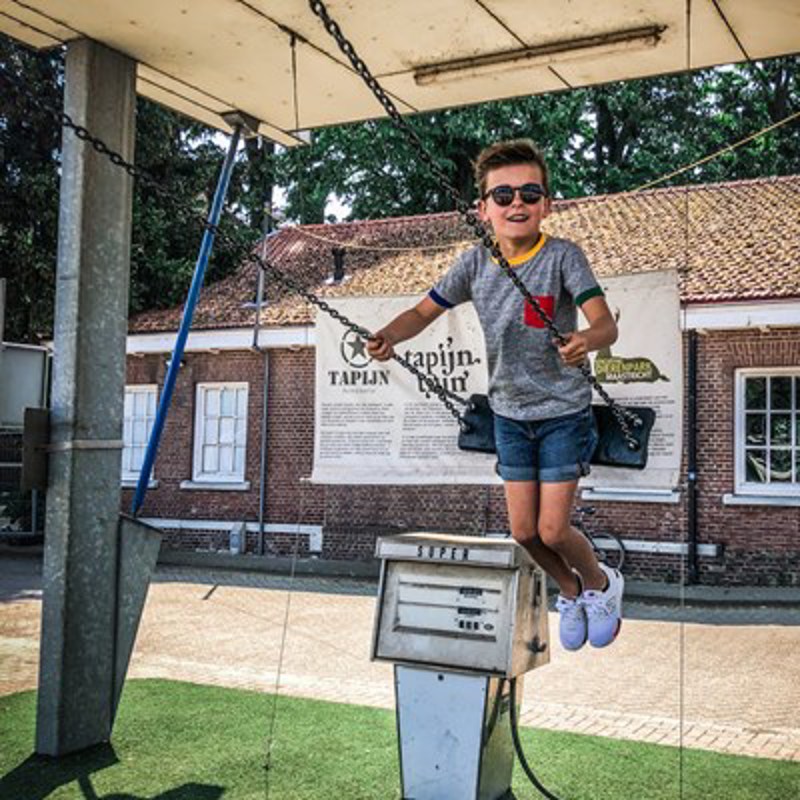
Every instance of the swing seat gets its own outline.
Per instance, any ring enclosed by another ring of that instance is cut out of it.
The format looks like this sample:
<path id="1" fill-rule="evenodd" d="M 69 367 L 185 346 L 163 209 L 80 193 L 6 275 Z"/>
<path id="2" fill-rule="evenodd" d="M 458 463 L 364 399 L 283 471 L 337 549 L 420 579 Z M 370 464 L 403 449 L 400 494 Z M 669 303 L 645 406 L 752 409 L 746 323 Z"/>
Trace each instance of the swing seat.
<path id="1" fill-rule="evenodd" d="M 623 408 L 639 417 L 640 424 L 629 422 L 630 433 L 636 441 L 636 446 L 632 447 L 626 439 L 610 407 L 606 405 L 596 404 L 592 406 L 598 433 L 598 442 L 590 462 L 595 465 L 643 470 L 647 465 L 649 440 L 656 416 L 654 409 L 645 407 L 627 406 Z"/>
<path id="2" fill-rule="evenodd" d="M 606 405 L 594 404 L 592 408 L 598 433 L 598 442 L 591 459 L 591 463 L 600 466 L 642 470 L 646 467 L 650 435 L 656 418 L 655 409 L 630 405 L 623 409 L 637 415 L 640 424 L 629 422 L 629 430 L 635 441 L 635 447 L 627 441 L 611 409 Z M 462 423 L 458 438 L 458 447 L 466 452 L 496 453 L 494 433 L 494 418 L 486 395 L 472 394 L 469 399 L 467 410 L 462 417 Z"/>
<path id="3" fill-rule="evenodd" d="M 474 394 L 469 397 L 467 411 L 462 415 L 461 426 L 458 438 L 458 446 L 462 451 L 479 452 L 492 454 L 496 452 L 494 432 L 494 417 L 486 395 L 480 394 Z"/>

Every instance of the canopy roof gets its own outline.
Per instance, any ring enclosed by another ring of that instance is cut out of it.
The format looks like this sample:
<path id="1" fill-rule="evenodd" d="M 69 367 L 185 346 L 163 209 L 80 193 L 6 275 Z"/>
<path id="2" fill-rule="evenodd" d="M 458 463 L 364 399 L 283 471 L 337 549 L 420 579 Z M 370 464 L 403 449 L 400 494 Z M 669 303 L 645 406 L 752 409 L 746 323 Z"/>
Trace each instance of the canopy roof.
<path id="1" fill-rule="evenodd" d="M 429 110 L 730 63 L 800 52 L 800 2 L 787 0 L 619 0 L 610 4 L 589 0 L 435 0 L 328 0 L 327 9 L 403 113 Z M 49 48 L 79 37 L 89 37 L 139 61 L 138 90 L 142 95 L 220 129 L 229 129 L 221 114 L 237 109 L 260 121 L 260 134 L 284 144 L 297 143 L 297 131 L 381 116 L 383 112 L 304 0 L 0 0 L 0 31 L 37 48 Z"/>

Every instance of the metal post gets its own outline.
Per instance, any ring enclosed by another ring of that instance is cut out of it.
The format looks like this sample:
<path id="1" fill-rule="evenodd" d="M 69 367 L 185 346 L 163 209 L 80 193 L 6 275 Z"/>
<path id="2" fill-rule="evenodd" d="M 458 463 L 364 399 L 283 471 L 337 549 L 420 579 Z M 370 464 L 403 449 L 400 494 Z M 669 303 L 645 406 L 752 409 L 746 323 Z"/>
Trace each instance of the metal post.
<path id="1" fill-rule="evenodd" d="M 257 545 L 257 555 L 264 555 L 265 549 L 265 521 L 266 499 L 267 459 L 268 413 L 268 393 L 269 361 L 268 350 L 260 346 L 260 319 L 265 287 L 265 276 L 264 271 L 260 269 L 258 273 L 253 345 L 254 351 L 263 354 L 264 361 L 260 445 L 259 501 Z M 265 226 L 264 250 L 262 254 L 266 255 L 266 248 L 268 240 L 276 234 L 270 232 L 272 217 L 267 215 Z"/>
<path id="2" fill-rule="evenodd" d="M 263 353 L 264 366 L 263 376 L 262 409 L 260 439 L 259 503 L 257 550 L 258 555 L 264 555 L 265 549 L 265 521 L 266 499 L 267 461 L 268 418 L 269 382 L 269 359 L 268 352 L 264 348 Z"/>
<path id="3" fill-rule="evenodd" d="M 183 315 L 161 395 L 155 421 L 149 439 L 132 506 L 132 514 L 135 516 L 144 501 L 160 439 L 166 419 L 195 309 L 203 282 L 206 268 L 214 242 L 216 227 L 218 225 L 227 190 L 243 125 L 238 122 L 234 127 L 226 157 L 220 175 L 206 229 L 204 233 L 191 284 L 184 309 Z"/>
<path id="4" fill-rule="evenodd" d="M 36 752 L 56 757 L 109 740 L 112 722 L 117 559 L 123 406 L 133 183 L 130 176 L 66 129 L 63 137 L 55 323 L 51 429 L 43 583 L 41 653 L 37 705 Z M 133 158 L 135 132 L 135 61 L 88 39 L 67 44 L 64 110 L 128 161 Z"/>

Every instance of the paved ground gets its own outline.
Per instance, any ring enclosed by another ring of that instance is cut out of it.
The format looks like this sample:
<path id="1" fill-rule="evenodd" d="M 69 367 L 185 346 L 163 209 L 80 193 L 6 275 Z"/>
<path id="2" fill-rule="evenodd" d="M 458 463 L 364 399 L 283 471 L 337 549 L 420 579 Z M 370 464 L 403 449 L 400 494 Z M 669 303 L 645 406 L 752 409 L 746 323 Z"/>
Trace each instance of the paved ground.
<path id="1" fill-rule="evenodd" d="M 622 636 L 609 650 L 565 653 L 554 640 L 550 664 L 525 676 L 522 724 L 540 727 L 764 757 L 800 761 L 800 619 L 795 608 L 762 606 L 681 607 L 651 603 L 628 603 Z M 171 567 L 160 568 L 149 595 L 131 667 L 130 677 L 159 677 L 253 689 L 390 708 L 394 703 L 391 665 L 368 661 L 376 583 L 333 578 L 288 577 Z M 32 559 L 0 558 L 0 695 L 36 686 L 41 594 L 37 563 Z M 558 621 L 551 617 L 551 633 Z"/>

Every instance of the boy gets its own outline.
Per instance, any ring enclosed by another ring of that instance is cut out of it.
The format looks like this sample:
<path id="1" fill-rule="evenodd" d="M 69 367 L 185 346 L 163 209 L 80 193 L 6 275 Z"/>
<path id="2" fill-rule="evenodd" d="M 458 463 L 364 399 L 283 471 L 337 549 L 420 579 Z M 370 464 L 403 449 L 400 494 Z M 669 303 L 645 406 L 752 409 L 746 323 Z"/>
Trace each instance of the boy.
<path id="1" fill-rule="evenodd" d="M 447 309 L 470 299 L 474 303 L 486 339 L 489 379 L 488 399 L 494 413 L 498 474 L 503 477 L 511 534 L 559 585 L 560 640 L 567 650 L 578 650 L 587 640 L 595 647 L 605 647 L 615 639 L 621 623 L 623 579 L 619 572 L 599 564 L 588 541 L 569 522 L 578 480 L 585 473 L 597 439 L 590 405 L 591 388 L 578 368 L 590 352 L 615 343 L 618 329 L 582 250 L 569 241 L 548 237 L 540 231 L 541 222 L 549 213 L 548 171 L 543 156 L 529 139 L 494 144 L 480 154 L 475 164 L 475 176 L 480 195 L 478 210 L 482 222 L 490 225 L 501 252 L 567 341 L 562 347 L 552 341 L 540 318 L 482 244 L 463 254 L 425 298 L 377 332 L 367 344 L 370 355 L 380 361 L 392 357 L 394 346 L 420 333 Z M 576 331 L 578 306 L 589 326 Z"/>

